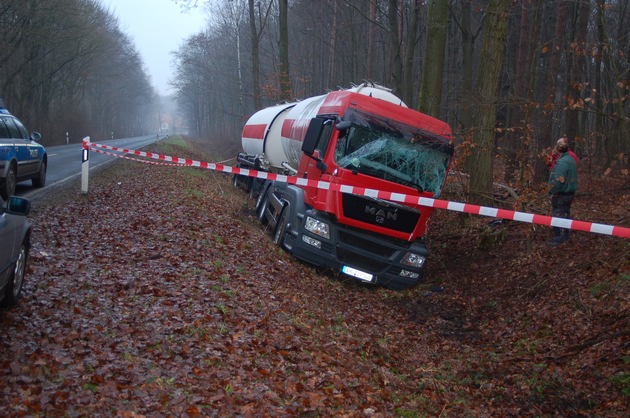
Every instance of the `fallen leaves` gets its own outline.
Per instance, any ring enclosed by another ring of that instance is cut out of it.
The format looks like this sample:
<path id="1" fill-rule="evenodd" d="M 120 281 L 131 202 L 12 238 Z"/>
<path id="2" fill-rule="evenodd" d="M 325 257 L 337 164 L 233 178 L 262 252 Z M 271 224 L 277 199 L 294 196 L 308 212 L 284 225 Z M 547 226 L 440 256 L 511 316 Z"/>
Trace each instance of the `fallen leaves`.
<path id="1" fill-rule="evenodd" d="M 7 416 L 252 416 L 319 415 L 323 416 L 552 415 L 626 415 L 629 404 L 614 376 L 628 376 L 626 331 L 628 312 L 628 246 L 622 240 L 576 233 L 565 247 L 552 254 L 544 245 L 545 231 L 523 235 L 511 229 L 502 245 L 481 251 L 473 234 L 451 233 L 457 223 L 449 213 L 436 213 L 427 285 L 401 292 L 373 289 L 336 279 L 299 262 L 277 249 L 256 221 L 250 200 L 221 175 L 194 169 L 146 166 L 122 161 L 95 176 L 88 197 L 70 189 L 35 204 L 32 216 L 35 229 L 24 298 L 14 310 L 0 312 L 0 401 Z M 524 249 L 523 236 L 535 240 L 536 248 L 529 257 L 512 258 Z"/>

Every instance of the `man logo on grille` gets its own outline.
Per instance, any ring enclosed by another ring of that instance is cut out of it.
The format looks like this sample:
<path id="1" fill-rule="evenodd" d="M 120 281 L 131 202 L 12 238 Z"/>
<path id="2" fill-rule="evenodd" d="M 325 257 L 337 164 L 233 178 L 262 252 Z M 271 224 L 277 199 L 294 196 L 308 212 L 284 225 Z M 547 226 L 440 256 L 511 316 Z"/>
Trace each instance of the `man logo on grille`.
<path id="1" fill-rule="evenodd" d="M 396 211 L 388 211 L 384 209 L 366 205 L 365 208 L 365 213 L 370 214 L 375 216 L 376 223 L 384 224 L 386 220 L 396 221 L 398 215 Z"/>

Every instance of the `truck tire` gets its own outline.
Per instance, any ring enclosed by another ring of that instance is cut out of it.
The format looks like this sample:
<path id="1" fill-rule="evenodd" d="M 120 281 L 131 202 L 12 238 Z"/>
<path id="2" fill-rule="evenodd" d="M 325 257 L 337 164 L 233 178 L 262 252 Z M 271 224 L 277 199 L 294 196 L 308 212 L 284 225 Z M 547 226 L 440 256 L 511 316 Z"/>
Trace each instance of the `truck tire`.
<path id="1" fill-rule="evenodd" d="M 14 166 L 10 165 L 8 170 L 7 175 L 4 180 L 0 180 L 0 196 L 5 200 L 6 200 L 15 193 L 16 183 L 16 174 Z"/>
<path id="2" fill-rule="evenodd" d="M 275 228 L 273 242 L 279 247 L 283 248 L 284 246 L 285 238 L 287 230 L 288 223 L 289 217 L 289 205 L 285 205 L 281 211 Z"/>
<path id="3" fill-rule="evenodd" d="M 268 221 L 265 215 L 268 203 L 267 196 L 268 190 L 271 188 L 264 185 L 257 199 L 256 204 L 256 212 L 258 219 L 262 225 L 267 225 Z"/>

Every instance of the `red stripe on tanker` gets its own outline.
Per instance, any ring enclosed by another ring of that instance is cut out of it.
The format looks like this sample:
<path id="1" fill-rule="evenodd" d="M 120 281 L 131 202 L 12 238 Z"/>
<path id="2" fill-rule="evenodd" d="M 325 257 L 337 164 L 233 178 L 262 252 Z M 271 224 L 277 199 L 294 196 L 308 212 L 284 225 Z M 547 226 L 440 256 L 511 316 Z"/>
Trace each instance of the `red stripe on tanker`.
<path id="1" fill-rule="evenodd" d="M 243 138 L 247 138 L 259 140 L 263 140 L 267 125 L 262 124 L 260 125 L 246 125 L 243 130 Z"/>
<path id="2" fill-rule="evenodd" d="M 275 138 L 281 136 L 281 128 L 282 122 L 286 116 L 289 109 L 296 105 L 293 103 L 270 107 L 263 109 L 257 112 L 248 120 L 243 129 L 242 144 L 243 151 L 248 155 L 257 156 L 264 156 L 268 159 L 270 158 L 274 161 L 280 160 L 280 162 L 286 159 L 282 149 L 275 146 L 267 146 L 268 138 Z"/>

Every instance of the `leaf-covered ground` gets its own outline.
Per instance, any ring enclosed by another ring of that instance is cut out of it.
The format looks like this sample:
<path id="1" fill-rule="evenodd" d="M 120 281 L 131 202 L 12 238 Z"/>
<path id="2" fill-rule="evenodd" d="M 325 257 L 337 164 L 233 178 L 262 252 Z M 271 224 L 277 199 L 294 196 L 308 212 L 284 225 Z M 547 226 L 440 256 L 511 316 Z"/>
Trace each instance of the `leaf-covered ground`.
<path id="1" fill-rule="evenodd" d="M 24 297 L 14 309 L 0 311 L 0 416 L 97 417 L 296 416 L 386 417 L 457 416 L 628 416 L 630 409 L 630 241 L 576 232 L 568 243 L 553 250 L 545 245 L 549 229 L 514 223 L 488 227 L 489 218 L 466 218 L 454 213 L 436 212 L 429 238 L 432 253 L 425 283 L 412 290 L 397 292 L 360 286 L 302 264 L 272 245 L 269 233 L 256 223 L 251 198 L 233 188 L 227 176 L 193 168 L 156 166 L 120 160 L 91 178 L 89 195 L 81 195 L 75 183 L 35 201 L 31 217 L 35 229 Z M 630 184 L 622 179 L 585 187 L 573 207 L 577 218 L 630 226 Z M 159 152 L 199 159 L 210 158 L 199 151 L 162 143 Z"/>

